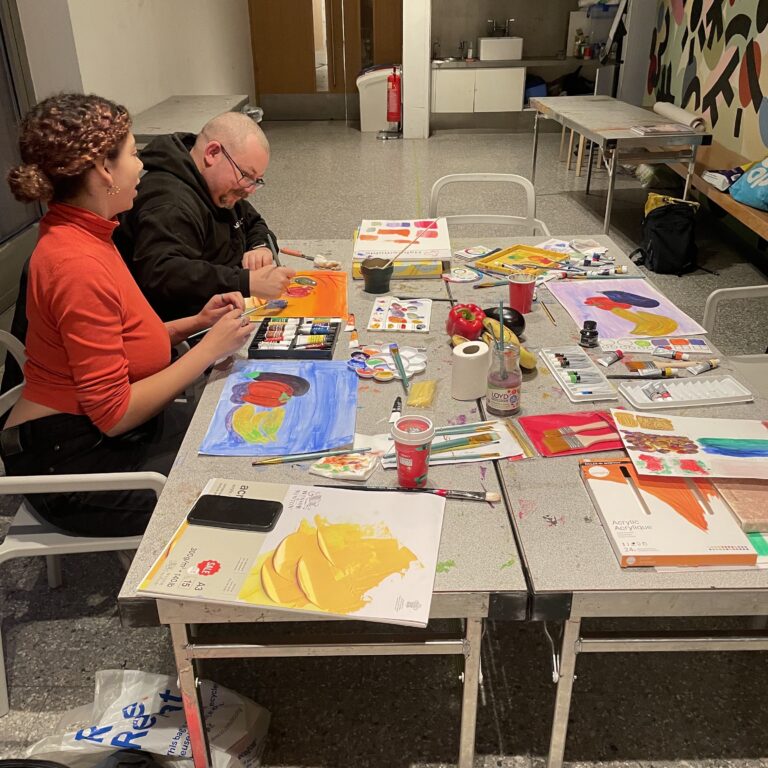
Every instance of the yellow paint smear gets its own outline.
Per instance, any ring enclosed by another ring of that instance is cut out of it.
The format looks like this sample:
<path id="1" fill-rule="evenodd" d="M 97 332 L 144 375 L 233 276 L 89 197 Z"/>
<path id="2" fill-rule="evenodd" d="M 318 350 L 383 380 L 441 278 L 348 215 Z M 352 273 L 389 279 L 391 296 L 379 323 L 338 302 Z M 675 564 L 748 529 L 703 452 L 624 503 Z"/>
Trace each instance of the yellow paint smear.
<path id="1" fill-rule="evenodd" d="M 613 308 L 610 311 L 628 321 L 635 323 L 635 328 L 629 332 L 633 335 L 646 336 L 659 336 L 668 335 L 674 333 L 678 327 L 678 323 L 674 319 L 661 315 L 657 315 L 639 310 L 631 310 L 619 308 Z"/>
<path id="2" fill-rule="evenodd" d="M 404 574 L 417 559 L 413 552 L 400 544 L 387 529 L 353 523 L 330 523 L 318 515 L 312 524 L 304 519 L 297 530 L 284 538 L 275 549 L 261 556 L 250 572 L 240 591 L 239 598 L 248 602 L 286 607 L 311 608 L 337 614 L 350 614 L 363 608 L 370 599 L 366 594 L 394 574 Z"/>

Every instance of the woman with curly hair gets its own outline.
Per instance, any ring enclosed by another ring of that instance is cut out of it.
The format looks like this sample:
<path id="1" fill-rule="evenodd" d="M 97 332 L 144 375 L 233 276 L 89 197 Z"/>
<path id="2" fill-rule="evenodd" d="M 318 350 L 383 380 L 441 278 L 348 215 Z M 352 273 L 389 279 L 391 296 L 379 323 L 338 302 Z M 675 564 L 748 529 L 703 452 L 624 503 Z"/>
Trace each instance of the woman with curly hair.
<path id="1" fill-rule="evenodd" d="M 239 292 L 214 296 L 198 315 L 164 324 L 150 307 L 112 242 L 117 214 L 132 208 L 141 167 L 126 108 L 94 95 L 63 94 L 41 101 L 22 121 L 19 143 L 23 164 L 11 169 L 6 178 L 15 197 L 22 202 L 45 201 L 49 207 L 40 224 L 39 238 L 30 260 L 26 296 L 28 322 L 24 388 L 0 435 L 0 451 L 8 476 L 153 470 L 168 473 L 190 418 L 173 399 L 217 360 L 234 352 L 246 342 L 250 331 L 248 319 L 241 317 L 244 302 Z M 85 535 L 134 535 L 144 531 L 155 502 L 149 491 L 113 491 L 92 493 L 36 494 L 29 499 L 39 514 L 62 529 Z M 212 326 L 211 331 L 189 352 L 171 364 L 171 347 L 195 332 Z"/>

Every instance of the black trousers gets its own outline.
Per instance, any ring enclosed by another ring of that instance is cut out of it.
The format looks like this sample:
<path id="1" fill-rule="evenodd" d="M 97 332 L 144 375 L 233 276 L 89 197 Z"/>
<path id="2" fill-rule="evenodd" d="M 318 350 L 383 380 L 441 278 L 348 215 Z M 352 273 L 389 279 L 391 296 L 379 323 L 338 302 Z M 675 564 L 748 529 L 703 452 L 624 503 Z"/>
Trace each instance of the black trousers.
<path id="1" fill-rule="evenodd" d="M 8 476 L 153 471 L 167 475 L 174 461 L 194 410 L 194 403 L 172 403 L 160 414 L 134 430 L 116 437 L 109 437 L 96 428 L 88 417 L 65 414 L 58 414 L 30 421 L 0 432 L 0 453 Z M 87 536 L 129 536 L 143 533 L 156 503 L 155 493 L 148 490 L 111 491 L 35 494 L 26 496 L 28 501 L 40 516 L 63 530 Z"/>

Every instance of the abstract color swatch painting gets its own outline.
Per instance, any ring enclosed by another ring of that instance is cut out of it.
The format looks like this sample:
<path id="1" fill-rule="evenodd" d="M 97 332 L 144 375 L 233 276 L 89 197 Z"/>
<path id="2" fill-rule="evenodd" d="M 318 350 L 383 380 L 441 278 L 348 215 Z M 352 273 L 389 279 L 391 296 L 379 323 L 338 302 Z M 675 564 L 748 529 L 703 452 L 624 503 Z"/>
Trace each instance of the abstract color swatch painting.
<path id="1" fill-rule="evenodd" d="M 640 475 L 649 475 L 695 477 L 768 479 L 768 423 L 755 420 L 721 419 L 658 415 L 613 409 L 612 413 L 626 450 Z"/>
<path id="2" fill-rule="evenodd" d="M 590 280 L 551 282 L 546 285 L 580 328 L 585 320 L 597 321 L 598 332 L 601 337 L 616 338 L 626 336 L 647 337 L 664 336 L 673 334 L 680 335 L 703 334 L 705 329 L 680 310 L 643 279 L 618 279 L 614 280 Z"/>
<path id="3" fill-rule="evenodd" d="M 277 302 L 267 302 L 251 297 L 245 300 L 246 310 L 258 306 L 264 306 L 264 312 L 258 311 L 251 315 L 252 321 L 259 321 L 263 317 L 335 317 L 346 318 L 348 313 L 347 286 L 347 273 L 321 270 L 296 272 L 285 292 Z"/>
<path id="4" fill-rule="evenodd" d="M 343 361 L 282 361 L 238 361 L 227 379 L 210 425 L 199 452 L 203 454 L 230 456 L 265 456 L 298 454 L 344 447 L 353 443 L 357 406 L 357 377 Z"/>
<path id="5" fill-rule="evenodd" d="M 353 252 L 356 259 L 377 256 L 386 258 L 399 254 L 398 260 L 440 258 L 451 258 L 451 247 L 445 218 L 433 219 L 405 220 L 363 220 L 358 230 Z M 407 251 L 400 253 L 407 245 Z"/>

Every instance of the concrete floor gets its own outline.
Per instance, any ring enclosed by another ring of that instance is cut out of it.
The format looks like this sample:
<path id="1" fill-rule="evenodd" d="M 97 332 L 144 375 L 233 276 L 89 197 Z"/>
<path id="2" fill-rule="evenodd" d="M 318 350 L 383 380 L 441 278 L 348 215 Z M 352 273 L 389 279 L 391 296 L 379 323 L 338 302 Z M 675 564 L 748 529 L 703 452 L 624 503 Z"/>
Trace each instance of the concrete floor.
<path id="1" fill-rule="evenodd" d="M 203 674 L 253 697 L 274 714 L 264 766 L 370 766 L 374 768 L 436 768 L 456 763 L 459 696 L 456 660 L 431 658 L 277 660 L 208 663 Z M 764 696 L 768 683 L 765 654 L 587 655 L 579 659 L 566 758 L 571 766 L 619 766 L 768 768 L 768 739 Z M 445 133 L 424 141 L 377 142 L 374 137 L 334 123 L 266 123 L 274 154 L 267 186 L 252 199 L 286 246 L 294 239 L 347 237 L 362 218 L 426 215 L 429 187 L 438 176 L 459 171 L 529 172 L 530 135 Z M 64 564 L 65 588 L 49 591 L 41 560 L 15 561 L 0 568 L 0 603 L 12 712 L 0 721 L 0 758 L 20 757 L 28 744 L 54 732 L 62 711 L 91 701 L 94 670 L 123 667 L 170 673 L 174 667 L 165 629 L 121 629 L 114 607 L 122 572 L 113 555 L 93 555 L 67 559 Z M 540 626 L 490 622 L 484 638 L 484 683 L 478 721 L 476 767 L 543 768 L 554 696 L 549 652 Z M 691 315 L 700 320 L 705 297 L 716 287 L 763 283 L 766 277 L 752 262 L 757 254 L 708 215 L 702 217 L 700 238 L 703 265 L 720 270 L 719 277 L 700 272 L 682 278 L 653 276 L 657 285 Z M 543 136 L 538 175 L 539 213 L 556 235 L 587 235 L 601 232 L 605 174 L 597 174 L 594 195 L 584 196 L 583 183 L 556 161 L 560 135 Z M 763 351 L 768 343 L 768 302 L 755 306 L 731 305 L 715 339 L 728 352 Z M 631 251 L 637 239 L 645 194 L 630 176 L 619 179 L 612 235 L 621 248 Z M 443 213 L 511 206 L 501 191 L 492 189 L 472 206 L 474 190 L 448 195 Z M 14 507 L 12 498 L 0 500 L 0 536 Z"/>

